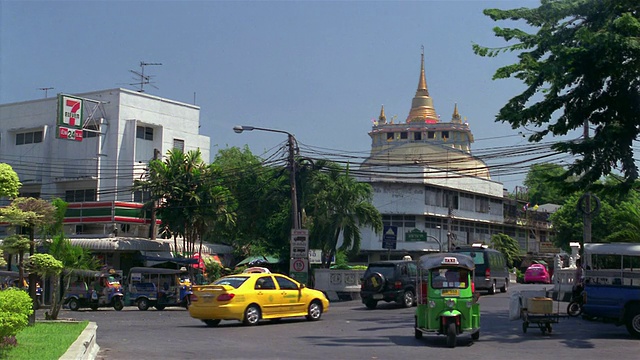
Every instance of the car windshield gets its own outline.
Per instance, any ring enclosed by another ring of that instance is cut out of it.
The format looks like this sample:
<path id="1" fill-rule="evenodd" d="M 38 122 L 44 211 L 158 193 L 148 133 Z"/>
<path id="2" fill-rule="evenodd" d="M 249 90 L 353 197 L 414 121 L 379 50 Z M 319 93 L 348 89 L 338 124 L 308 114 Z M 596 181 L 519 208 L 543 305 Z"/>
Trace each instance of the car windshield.
<path id="1" fill-rule="evenodd" d="M 394 274 L 394 270 L 395 266 L 392 264 L 388 264 L 390 265 L 370 265 L 367 271 L 367 275 L 373 273 L 378 273 L 382 274 L 385 278 L 393 278 Z"/>
<path id="2" fill-rule="evenodd" d="M 240 276 L 236 277 L 227 277 L 221 278 L 217 280 L 212 284 L 215 285 L 228 285 L 234 287 L 232 288 L 237 288 L 241 286 L 248 278 L 249 277 L 243 277 Z"/>
<path id="3" fill-rule="evenodd" d="M 430 270 L 431 274 L 431 280 L 432 288 L 436 289 L 451 288 L 464 288 L 468 287 L 468 270 L 464 269 L 454 268 L 439 268 Z"/>

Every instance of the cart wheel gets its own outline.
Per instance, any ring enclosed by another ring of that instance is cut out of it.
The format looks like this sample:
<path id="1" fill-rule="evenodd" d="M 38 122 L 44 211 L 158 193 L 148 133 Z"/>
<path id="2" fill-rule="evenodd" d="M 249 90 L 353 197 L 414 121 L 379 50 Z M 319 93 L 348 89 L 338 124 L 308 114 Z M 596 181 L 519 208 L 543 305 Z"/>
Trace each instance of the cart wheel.
<path id="1" fill-rule="evenodd" d="M 524 323 L 523 321 L 522 328 L 524 334 L 525 332 L 526 334 L 527 330 L 529 323 L 525 321 Z"/>

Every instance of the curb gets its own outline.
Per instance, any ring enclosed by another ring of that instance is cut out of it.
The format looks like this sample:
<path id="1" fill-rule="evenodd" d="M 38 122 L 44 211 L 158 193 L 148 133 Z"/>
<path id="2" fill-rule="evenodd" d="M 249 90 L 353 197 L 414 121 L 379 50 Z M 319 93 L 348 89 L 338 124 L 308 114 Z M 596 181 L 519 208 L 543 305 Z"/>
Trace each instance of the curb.
<path id="1" fill-rule="evenodd" d="M 75 342 L 70 347 L 60 358 L 62 360 L 91 360 L 95 359 L 100 348 L 97 342 L 96 338 L 97 324 L 94 322 L 89 322 L 86 327 Z"/>

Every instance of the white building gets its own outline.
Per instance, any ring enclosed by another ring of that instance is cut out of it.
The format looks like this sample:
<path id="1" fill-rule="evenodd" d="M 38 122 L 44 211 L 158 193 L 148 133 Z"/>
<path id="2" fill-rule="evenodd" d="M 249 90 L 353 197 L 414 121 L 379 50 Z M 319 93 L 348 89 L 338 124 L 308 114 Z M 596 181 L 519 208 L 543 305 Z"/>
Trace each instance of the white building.
<path id="1" fill-rule="evenodd" d="M 177 148 L 185 152 L 199 149 L 203 160 L 208 163 L 210 156 L 210 138 L 199 134 L 200 110 L 197 106 L 124 89 L 110 89 L 94 92 L 71 95 L 62 94 L 57 97 L 0 105 L 0 161 L 13 167 L 22 183 L 21 195 L 49 199 L 58 197 L 69 203 L 65 221 L 65 233 L 72 237 L 74 242 L 98 251 L 107 252 L 108 262 L 120 263 L 117 252 L 126 251 L 173 251 L 173 244 L 160 247 L 141 238 L 149 238 L 150 215 L 141 215 L 143 193 L 132 191 L 133 180 L 143 178 L 149 160 L 165 156 L 169 150 Z M 206 247 L 206 253 L 215 251 Z M 131 243 L 132 238 L 140 239 Z"/>
<path id="2" fill-rule="evenodd" d="M 447 250 L 457 246 L 481 242 L 490 243 L 491 234 L 504 233 L 518 240 L 523 250 L 537 252 L 540 241 L 548 241 L 549 223 L 537 223 L 542 230 L 533 227 L 522 221 L 522 211 L 516 216 L 518 204 L 505 198 L 503 184 L 491 179 L 489 168 L 482 160 L 472 155 L 471 150 L 473 136 L 466 121 L 462 121 L 456 103 L 450 122 L 442 122 L 435 109 L 427 87 L 422 54 L 421 71 L 417 90 L 407 120 L 401 122 L 387 121 L 383 107 L 369 134 L 372 139 L 371 155 L 360 165 L 359 180 L 371 184 L 374 190 L 373 205 L 381 212 L 387 234 L 376 234 L 369 228 L 362 228 L 361 252 L 368 255 L 368 260 L 392 258 L 399 259 L 407 253 L 417 256 L 426 252 Z"/>

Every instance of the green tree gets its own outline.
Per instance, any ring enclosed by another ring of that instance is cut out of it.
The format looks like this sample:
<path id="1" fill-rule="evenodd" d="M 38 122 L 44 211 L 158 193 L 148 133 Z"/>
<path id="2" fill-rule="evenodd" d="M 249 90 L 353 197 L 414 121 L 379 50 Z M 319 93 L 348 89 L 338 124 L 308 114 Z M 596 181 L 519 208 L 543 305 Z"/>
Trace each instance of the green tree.
<path id="1" fill-rule="evenodd" d="M 489 48 L 474 44 L 473 49 L 479 56 L 495 56 L 502 52 L 513 51 L 518 53 L 519 62 L 497 69 L 493 79 L 517 78 L 526 85 L 525 91 L 509 100 L 498 112 L 496 121 L 509 123 L 514 129 L 524 126 L 534 126 L 539 129 L 528 140 L 534 142 L 541 141 L 546 135 L 563 136 L 587 126 L 595 126 L 595 134 L 587 138 L 558 142 L 552 146 L 554 150 L 581 155 L 568 169 L 567 175 L 579 175 L 580 179 L 574 184 L 585 187 L 618 168 L 624 175 L 624 189 L 629 189 L 638 175 L 638 167 L 633 157 L 633 144 L 640 132 L 640 25 L 640 6 L 637 0 L 544 0 L 538 8 L 522 8 L 509 10 L 487 9 L 483 13 L 495 21 L 509 20 L 524 21 L 529 29 L 537 29 L 535 33 L 516 28 L 494 27 L 494 34 L 510 43 L 502 48 Z"/>
<path id="2" fill-rule="evenodd" d="M 372 187 L 368 184 L 359 182 L 350 175 L 348 166 L 346 169 L 334 163 L 330 162 L 317 167 L 315 173 L 311 176 L 307 186 L 312 187 L 304 204 L 305 212 L 311 221 L 311 240 L 314 245 L 318 246 L 327 254 L 329 259 L 333 258 L 337 250 L 342 250 L 351 255 L 355 254 L 359 251 L 361 240 L 360 227 L 371 227 L 376 232 L 380 232 L 383 228 L 381 215 L 372 203 Z M 342 237 L 342 243 L 338 249 L 339 238 Z M 322 264 L 329 267 L 330 263 L 324 264 L 325 258 Z"/>
<path id="3" fill-rule="evenodd" d="M 30 241 L 29 252 L 30 256 L 35 254 L 35 234 L 37 230 L 43 229 L 45 225 L 54 221 L 55 208 L 45 200 L 28 197 L 29 198 L 20 197 L 13 200 L 10 205 L 4 208 L 0 208 L 0 222 L 5 221 L 14 226 L 21 226 L 23 230 L 27 233 Z M 35 307 L 36 297 L 36 274 L 29 274 L 29 292 Z M 35 323 L 35 316 L 33 313 L 30 317 L 30 324 Z"/>
<path id="4" fill-rule="evenodd" d="M 3 240 L 2 247 L 3 250 L 12 255 L 18 255 L 19 282 L 22 285 L 24 282 L 25 277 L 24 264 L 24 254 L 29 250 L 30 246 L 30 240 L 26 236 L 14 234 L 7 237 Z"/>
<path id="5" fill-rule="evenodd" d="M 3 197 L 13 198 L 19 196 L 19 190 L 22 185 L 19 180 L 18 176 L 11 166 L 5 163 L 0 163 L 0 198 Z"/>
<path id="6" fill-rule="evenodd" d="M 540 205 L 549 203 L 558 204 L 563 204 L 567 195 L 567 186 L 563 177 L 566 172 L 562 166 L 548 163 L 543 163 L 539 164 L 535 164 L 531 166 L 523 183 L 528 189 L 528 201 L 533 205 L 538 204 Z"/>
<path id="7" fill-rule="evenodd" d="M 235 147 L 220 150 L 214 160 L 214 164 L 219 168 L 222 175 L 222 182 L 230 191 L 234 200 L 237 217 L 235 225 L 222 230 L 218 234 L 218 242 L 227 242 L 235 247 L 238 256 L 243 257 L 254 255 L 275 255 L 280 258 L 289 258 L 289 242 L 291 227 L 291 202 L 289 176 L 282 168 L 269 163 L 252 154 L 247 146 L 242 149 Z"/>
<path id="8" fill-rule="evenodd" d="M 7 263 L 4 257 L 4 253 L 1 247 L 0 248 L 0 268 L 7 266 Z"/>
<path id="9" fill-rule="evenodd" d="M 61 306 L 60 301 L 57 295 L 59 294 L 59 276 L 64 267 L 62 262 L 56 259 L 51 254 L 34 254 L 29 259 L 27 266 L 30 272 L 39 275 L 43 278 L 48 278 L 52 279 L 52 302 L 51 306 L 52 312 L 56 315 L 52 315 L 47 312 L 46 315 L 47 319 L 57 319 L 57 314 Z"/>
<path id="10" fill-rule="evenodd" d="M 68 270 L 79 269 L 96 270 L 99 266 L 97 261 L 91 254 L 89 250 L 72 244 L 61 232 L 52 239 L 48 246 L 48 255 L 52 256 L 57 261 L 59 261 L 63 268 Z M 52 294 L 52 301 L 50 311 L 46 313 L 46 318 L 54 320 L 58 318 L 59 312 L 63 304 L 63 300 L 72 277 L 64 277 L 65 282 L 62 285 L 62 292 L 60 288 L 60 279 L 58 275 L 53 279 Z M 55 263 L 55 262 L 47 260 L 42 260 L 41 264 Z M 48 277 L 56 274 L 47 273 Z M 45 269 L 41 271 L 46 271 L 46 267 Z"/>
<path id="11" fill-rule="evenodd" d="M 512 267 L 515 259 L 521 255 L 521 251 L 518 242 L 516 240 L 505 234 L 496 234 L 491 237 L 491 247 L 499 251 L 504 255 L 507 262 L 507 267 Z"/>
<path id="12" fill-rule="evenodd" d="M 640 200 L 637 194 L 630 199 L 622 203 L 616 208 L 616 212 L 614 215 L 614 220 L 612 223 L 611 234 L 604 239 L 609 242 L 631 242 L 640 243 Z"/>
<path id="13" fill-rule="evenodd" d="M 201 154 L 199 150 L 185 152 L 175 149 L 168 152 L 166 160 L 152 160 L 149 165 L 149 175 L 147 179 L 135 182 L 134 189 L 149 190 L 151 195 L 150 203 L 157 204 L 156 210 L 157 214 L 162 220 L 162 225 L 168 234 L 174 238 L 174 245 L 177 250 L 177 240 L 178 236 L 183 236 L 183 249 L 187 249 L 185 255 L 191 255 L 196 252 L 195 245 L 198 240 L 201 246 L 204 238 L 219 227 L 233 222 L 235 216 L 233 212 L 232 201 L 229 191 L 220 182 L 220 173 L 216 167 L 207 165 L 201 160 Z"/>
<path id="14" fill-rule="evenodd" d="M 0 351 L 5 344 L 12 344 L 10 338 L 14 337 L 21 330 L 27 326 L 29 317 L 34 311 L 28 294 L 21 290 L 13 288 L 0 291 L 0 325 Z"/>

